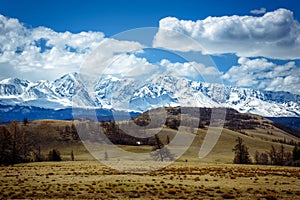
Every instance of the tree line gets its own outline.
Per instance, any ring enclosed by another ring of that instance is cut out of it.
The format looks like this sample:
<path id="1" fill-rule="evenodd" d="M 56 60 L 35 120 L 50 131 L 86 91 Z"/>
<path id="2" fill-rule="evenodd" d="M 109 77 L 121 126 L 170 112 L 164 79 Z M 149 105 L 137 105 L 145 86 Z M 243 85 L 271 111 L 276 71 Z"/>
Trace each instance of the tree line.
<path id="1" fill-rule="evenodd" d="M 86 122 L 77 124 L 77 127 L 73 124 L 62 127 L 57 127 L 56 130 L 60 136 L 55 138 L 56 141 L 69 142 L 83 140 L 89 140 L 99 142 L 109 139 L 113 144 L 122 145 L 151 145 L 153 151 L 151 155 L 154 160 L 166 161 L 167 160 L 174 160 L 173 156 L 168 149 L 167 146 L 170 141 L 169 135 L 166 141 L 162 141 L 158 135 L 143 138 L 131 136 L 127 134 L 119 127 L 117 123 L 113 121 L 108 121 L 110 122 L 90 123 Z M 38 131 L 38 127 L 35 127 L 36 134 L 32 134 L 32 128 L 29 128 L 30 122 L 25 118 L 22 123 L 15 121 L 6 126 L 0 126 L 0 165 L 12 165 L 20 163 L 50 161 L 61 161 L 62 159 L 60 152 L 56 149 L 51 149 L 48 154 L 42 153 L 41 148 L 44 138 L 39 136 Z M 145 120 L 141 120 L 137 123 L 143 127 L 147 123 Z M 75 160 L 73 151 L 70 152 L 70 160 Z M 82 133 L 79 138 L 78 130 Z M 148 134 L 142 131 L 140 134 Z M 104 136 L 100 134 L 104 132 Z"/>
<path id="2" fill-rule="evenodd" d="M 271 145 L 271 149 L 269 151 L 263 152 L 256 151 L 254 156 L 254 160 L 253 162 L 249 153 L 249 150 L 244 141 L 240 136 L 236 140 L 236 144 L 232 150 L 235 154 L 234 156 L 233 163 L 238 164 L 254 164 L 271 165 L 292 166 L 300 166 L 300 148 L 298 144 L 295 144 L 294 148 L 292 152 L 286 150 L 282 143 L 280 147 L 281 148 L 277 149 L 276 149 L 274 145 Z"/>
<path id="3" fill-rule="evenodd" d="M 41 148 L 36 139 L 37 138 L 33 138 L 26 128 L 27 124 L 29 123 L 26 118 L 23 122 L 23 126 L 16 121 L 11 122 L 8 126 L 0 126 L 0 165 L 12 165 L 20 163 L 32 162 L 51 161 L 61 161 L 62 159 L 60 153 L 57 149 L 51 149 L 47 155 L 43 155 L 41 152 Z M 72 133 L 72 129 L 68 129 L 62 134 L 68 134 L 68 132 Z M 71 160 L 74 160 L 74 155 L 72 150 L 71 155 Z M 73 136 L 77 138 L 77 136 Z"/>
<path id="4" fill-rule="evenodd" d="M 20 127 L 16 121 L 13 121 L 8 127 L 2 126 L 0 128 L 0 163 L 6 165 L 19 163 L 23 162 L 27 162 L 29 161 L 29 157 L 32 151 L 32 147 L 33 147 L 28 141 L 27 135 L 26 135 L 25 131 L 20 129 Z"/>

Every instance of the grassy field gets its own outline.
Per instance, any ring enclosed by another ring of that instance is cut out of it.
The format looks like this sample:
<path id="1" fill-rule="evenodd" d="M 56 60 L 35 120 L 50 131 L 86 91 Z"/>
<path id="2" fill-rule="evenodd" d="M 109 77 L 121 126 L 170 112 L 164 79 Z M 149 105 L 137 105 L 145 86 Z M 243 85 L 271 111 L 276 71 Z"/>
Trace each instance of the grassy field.
<path id="1" fill-rule="evenodd" d="M 223 129 L 218 141 L 210 153 L 204 158 L 200 159 L 198 154 L 206 134 L 207 127 L 192 130 L 188 127 L 180 132 L 185 136 L 194 137 L 193 142 L 181 157 L 170 165 L 147 159 L 137 162 L 137 157 L 131 157 L 124 162 L 119 160 L 116 152 L 108 153 L 107 166 L 96 161 L 80 140 L 64 140 L 61 134 L 67 126 L 71 126 L 73 121 L 44 120 L 32 121 L 27 126 L 22 125 L 23 129 L 35 142 L 35 147 L 39 146 L 42 154 L 46 157 L 50 150 L 58 149 L 64 162 L 37 162 L 4 167 L 0 167 L 0 199 L 49 198 L 72 198 L 85 199 L 89 198 L 106 199 L 116 198 L 121 199 L 130 199 L 134 198 L 145 199 L 279 199 L 300 199 L 300 168 L 271 166 L 247 165 L 233 165 L 234 152 L 232 152 L 237 137 L 241 137 L 249 149 L 250 155 L 253 159 L 255 151 L 268 152 L 272 145 L 278 150 L 281 145 L 277 140 L 295 141 L 299 143 L 299 138 L 273 126 L 269 121 L 258 119 L 260 123 L 253 129 L 244 129 L 240 131 L 234 131 L 227 128 Z M 153 147 L 146 145 L 136 146 L 116 145 L 126 152 L 143 153 L 150 153 Z M 178 131 L 164 127 L 158 136 L 163 141 L 167 140 L 167 135 L 171 141 Z M 285 151 L 292 152 L 293 145 L 283 144 Z M 103 143 L 94 143 L 95 147 L 99 146 L 103 147 Z M 71 161 L 71 151 L 74 155 L 76 161 Z M 148 129 L 144 131 L 151 133 L 155 129 Z M 118 166 L 119 171 L 108 166 Z M 160 168 L 159 170 L 151 171 L 148 170 Z M 99 157 L 104 156 L 102 151 Z"/>
<path id="2" fill-rule="evenodd" d="M 49 162 L 22 164 L 16 165 L 13 167 L 0 167 L 0 199 L 41 198 L 77 198 L 84 199 L 88 198 L 107 199 L 111 198 L 128 199 L 134 198 L 147 199 L 253 199 L 300 199 L 300 169 L 291 167 L 262 166 L 252 165 L 212 164 L 207 164 L 199 162 L 182 162 L 178 161 L 169 166 L 157 171 L 145 173 L 127 173 L 114 170 L 98 162 L 92 161 L 69 161 L 65 162 Z M 140 163 L 130 163 L 132 164 L 138 164 L 142 167 Z M 145 166 L 150 163 L 144 163 Z"/>
<path id="3" fill-rule="evenodd" d="M 283 140 L 300 142 L 300 139 L 264 122 L 255 129 L 243 130 L 245 134 L 224 128 L 217 143 L 210 154 L 200 161 L 208 163 L 224 163 L 228 164 L 232 163 L 234 154 L 231 149 L 234 147 L 236 138 L 241 137 L 249 149 L 251 157 L 253 157 L 256 151 L 265 152 L 270 150 L 272 145 L 279 149 L 281 144 L 277 142 L 273 142 L 272 140 Z M 63 160 L 70 160 L 70 155 L 71 151 L 74 151 L 75 159 L 81 161 L 90 161 L 94 159 L 85 148 L 81 142 L 72 140 L 68 141 L 63 141 L 61 138 L 60 132 L 67 125 L 71 126 L 73 122 L 71 121 L 45 120 L 37 120 L 30 123 L 23 129 L 37 141 L 35 143 L 40 146 L 43 155 L 47 155 L 51 149 L 55 149 L 59 150 L 62 156 Z M 181 161 L 188 159 L 190 161 L 199 161 L 198 154 L 207 131 L 207 127 L 202 129 L 194 130 L 192 134 L 189 129 L 182 133 L 188 136 L 194 134 L 195 137 L 193 142 L 189 149 L 178 159 Z M 121 146 L 125 151 L 142 152 L 151 151 L 151 146 L 142 146 L 138 147 L 134 146 Z M 164 128 L 160 134 L 161 141 L 165 141 L 167 135 L 172 139 L 178 132 L 172 129 Z M 292 151 L 294 146 L 292 145 L 283 144 L 286 151 Z M 156 131 L 151 129 L 147 129 L 146 132 Z M 264 128 L 265 125 L 269 125 L 269 128 Z M 272 132 L 272 134 L 268 134 L 268 132 Z"/>

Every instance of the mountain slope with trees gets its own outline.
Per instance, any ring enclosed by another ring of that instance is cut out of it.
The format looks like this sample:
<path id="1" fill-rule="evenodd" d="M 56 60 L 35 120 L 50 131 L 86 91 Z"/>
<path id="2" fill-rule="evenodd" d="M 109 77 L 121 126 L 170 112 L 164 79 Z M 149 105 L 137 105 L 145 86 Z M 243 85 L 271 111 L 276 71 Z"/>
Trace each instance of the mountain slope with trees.
<path id="1" fill-rule="evenodd" d="M 119 146 L 125 150 L 137 152 L 152 152 L 154 158 L 161 159 L 162 152 L 166 158 L 172 160 L 174 156 L 167 151 L 163 152 L 160 149 L 166 149 L 179 130 L 185 134 L 196 136 L 193 142 L 188 150 L 179 160 L 183 161 L 187 160 L 199 160 L 198 153 L 208 129 L 210 122 L 210 116 L 213 110 L 209 108 L 200 108 L 186 107 L 184 109 L 189 111 L 188 121 L 181 125 L 181 110 L 184 108 L 176 107 L 165 107 L 148 111 L 140 115 L 129 120 L 119 121 L 108 121 L 94 122 L 87 119 L 66 121 L 52 120 L 41 120 L 31 121 L 26 119 L 21 122 L 13 122 L 6 126 L 0 126 L 0 158 L 1 164 L 9 164 L 23 162 L 49 160 L 49 152 L 55 149 L 60 153 L 62 160 L 92 160 L 93 158 L 85 148 L 82 142 L 91 138 L 96 138 L 95 143 L 102 144 L 108 139 L 114 144 Z M 205 162 L 232 163 L 234 159 L 234 153 L 232 150 L 236 144 L 237 138 L 241 138 L 248 149 L 249 155 L 254 163 L 262 164 L 266 163 L 266 154 L 268 154 L 268 164 L 277 164 L 272 161 L 270 152 L 272 148 L 276 151 L 276 155 L 281 152 L 283 147 L 284 152 L 290 152 L 290 155 L 284 154 L 285 157 L 294 157 L 295 162 L 298 158 L 298 151 L 300 143 L 299 135 L 299 131 L 291 129 L 282 129 L 273 122 L 258 115 L 242 114 L 232 109 L 227 109 L 224 126 L 218 142 L 209 155 L 200 161 Z M 137 137 L 127 134 L 125 129 L 121 127 L 125 124 L 132 128 L 134 124 L 144 128 L 139 129 L 138 136 L 144 137 Z M 88 126 L 90 130 L 83 134 L 79 134 L 80 126 Z M 198 123 L 198 127 L 190 127 L 189 124 L 194 124 L 195 119 Z M 100 128 L 106 137 L 98 137 Z M 162 129 L 158 134 L 152 135 L 153 131 L 157 130 Z M 163 116 L 167 116 L 163 124 L 158 123 L 163 120 Z M 110 154 L 106 156 L 110 159 Z"/>

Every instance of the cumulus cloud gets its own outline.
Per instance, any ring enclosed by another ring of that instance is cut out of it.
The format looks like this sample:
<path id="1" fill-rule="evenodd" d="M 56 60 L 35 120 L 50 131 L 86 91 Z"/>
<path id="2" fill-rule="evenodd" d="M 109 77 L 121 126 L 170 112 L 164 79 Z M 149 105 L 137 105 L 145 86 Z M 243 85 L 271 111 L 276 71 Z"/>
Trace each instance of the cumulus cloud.
<path id="1" fill-rule="evenodd" d="M 113 62 L 108 66 L 104 72 L 104 74 L 119 75 L 123 77 L 134 77 L 148 75 L 152 73 L 158 69 L 158 66 L 155 65 L 148 62 L 147 59 L 143 58 L 139 58 L 137 57 L 133 54 L 121 54 L 113 58 Z"/>
<path id="2" fill-rule="evenodd" d="M 261 7 L 263 8 L 251 10 L 250 12 L 253 14 L 257 15 L 266 13 L 266 8 L 265 8 Z"/>
<path id="3" fill-rule="evenodd" d="M 111 57 L 115 54 L 121 53 L 126 51 L 135 50 L 141 48 L 141 45 L 135 42 L 123 41 L 113 40 L 115 39 L 104 38 L 104 34 L 100 32 L 81 32 L 76 34 L 68 32 L 56 32 L 53 30 L 45 27 L 27 28 L 16 19 L 10 18 L 0 15 L 0 63 L 1 71 L 0 79 L 13 76 L 31 80 L 47 79 L 49 80 L 57 78 L 67 73 L 78 71 L 86 59 L 89 58 L 90 53 L 95 51 L 101 43 L 103 48 L 100 52 L 103 59 Z"/>
<path id="4" fill-rule="evenodd" d="M 137 67 L 145 66 L 149 66 L 151 68 L 149 63 L 144 59 L 142 59 L 135 57 L 134 53 L 141 53 L 144 46 L 137 42 L 133 41 L 122 41 L 116 40 L 112 38 L 105 38 L 93 52 L 87 57 L 85 61 L 82 65 L 80 71 L 82 75 L 89 77 L 89 79 L 96 80 L 99 78 L 99 75 L 106 74 L 114 74 L 120 76 L 129 76 L 130 73 L 134 74 Z M 139 73 L 142 74 L 141 70 Z"/>
<path id="5" fill-rule="evenodd" d="M 166 59 L 162 59 L 159 63 L 151 63 L 145 58 L 137 57 L 134 51 L 130 53 L 122 53 L 115 55 L 110 55 L 110 57 L 100 57 L 104 55 L 100 50 L 103 48 L 99 48 L 99 52 L 90 57 L 94 59 L 88 59 L 88 61 L 82 69 L 82 74 L 86 75 L 90 80 L 97 80 L 99 74 L 106 75 L 111 75 L 124 78 L 131 78 L 137 81 L 144 81 L 149 78 L 150 79 L 159 75 L 164 74 L 195 80 L 203 79 L 205 81 L 210 82 L 214 82 L 216 78 L 220 79 L 221 74 L 218 69 L 213 66 L 207 66 L 201 63 L 195 62 L 172 62 Z"/>
<path id="6" fill-rule="evenodd" d="M 272 12 L 266 12 L 262 17 L 246 16 L 238 16 L 208 17 L 203 20 L 194 21 L 186 20 L 182 20 L 172 17 L 168 17 L 160 20 L 159 25 L 159 30 L 155 37 L 153 44 L 154 47 L 161 47 L 174 50 L 183 51 L 201 51 L 206 54 L 215 54 L 234 53 L 241 57 L 255 57 L 260 56 L 278 59 L 300 59 L 300 24 L 294 19 L 293 14 L 290 10 L 283 9 L 279 9 Z"/>
<path id="7" fill-rule="evenodd" d="M 189 79 L 199 80 L 200 76 L 201 77 L 205 79 L 208 77 L 213 76 L 218 76 L 221 74 L 220 73 L 215 67 L 211 66 L 205 66 L 204 64 L 195 62 L 186 62 L 182 63 L 178 62 L 173 63 L 166 59 L 162 59 L 159 64 L 160 66 L 165 68 L 164 71 L 169 74 L 174 74 L 172 75 L 178 76 L 185 77 Z"/>
<path id="8" fill-rule="evenodd" d="M 141 58 L 136 56 L 134 51 L 133 53 L 122 53 L 111 57 L 106 60 L 108 62 L 98 60 L 99 56 L 94 57 L 97 58 L 91 63 L 83 68 L 83 73 L 87 75 L 90 79 L 97 80 L 98 74 L 109 75 L 126 78 L 132 78 L 138 81 L 143 81 L 149 78 L 155 77 L 158 75 L 165 74 L 174 76 L 179 77 L 183 77 L 188 79 L 195 80 L 203 79 L 205 81 L 214 82 L 217 76 L 220 80 L 221 73 L 213 66 L 205 66 L 204 64 L 192 61 L 193 62 L 183 62 L 185 63 L 177 62 L 172 62 L 166 59 L 162 59 L 159 63 L 151 63 L 145 58 Z M 94 67 L 100 64 L 104 67 Z"/>
<path id="9" fill-rule="evenodd" d="M 296 66 L 295 62 L 288 62 L 283 65 L 278 65 L 263 58 L 254 59 L 250 59 L 242 57 L 238 61 L 239 66 L 234 66 L 227 71 L 223 76 L 223 79 L 236 84 L 243 87 L 252 87 L 266 90 L 275 91 L 285 91 L 290 92 L 296 94 L 300 94 L 300 87 L 299 89 L 300 81 L 300 68 Z"/>

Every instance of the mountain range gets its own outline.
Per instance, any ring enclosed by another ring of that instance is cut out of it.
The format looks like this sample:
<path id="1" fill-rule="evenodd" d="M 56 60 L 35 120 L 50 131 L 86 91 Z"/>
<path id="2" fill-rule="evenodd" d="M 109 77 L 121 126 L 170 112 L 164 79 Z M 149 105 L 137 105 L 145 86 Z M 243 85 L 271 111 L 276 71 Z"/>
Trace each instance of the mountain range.
<path id="1" fill-rule="evenodd" d="M 68 118 L 72 117 L 72 107 L 94 109 L 109 111 L 109 110 L 128 111 L 136 113 L 141 113 L 153 108 L 165 106 L 183 106 L 206 107 L 223 107 L 232 108 L 242 113 L 248 113 L 257 114 L 266 117 L 300 117 L 300 95 L 293 94 L 286 92 L 262 91 L 249 88 L 242 88 L 230 86 L 225 86 L 221 84 L 194 81 L 183 78 L 161 75 L 153 77 L 149 80 L 145 80 L 138 82 L 131 78 L 119 78 L 108 75 L 103 76 L 91 83 L 89 83 L 90 87 L 81 79 L 78 73 L 67 74 L 54 81 L 47 81 L 43 80 L 34 82 L 15 78 L 11 78 L 0 81 L 0 100 L 1 120 L 11 120 L 12 117 L 16 117 L 12 113 L 17 115 L 29 113 L 34 109 L 45 110 L 45 116 L 47 112 L 54 112 L 52 118 L 65 118 L 62 113 L 59 117 L 55 117 L 55 112 L 62 112 L 64 110 L 68 110 Z"/>

